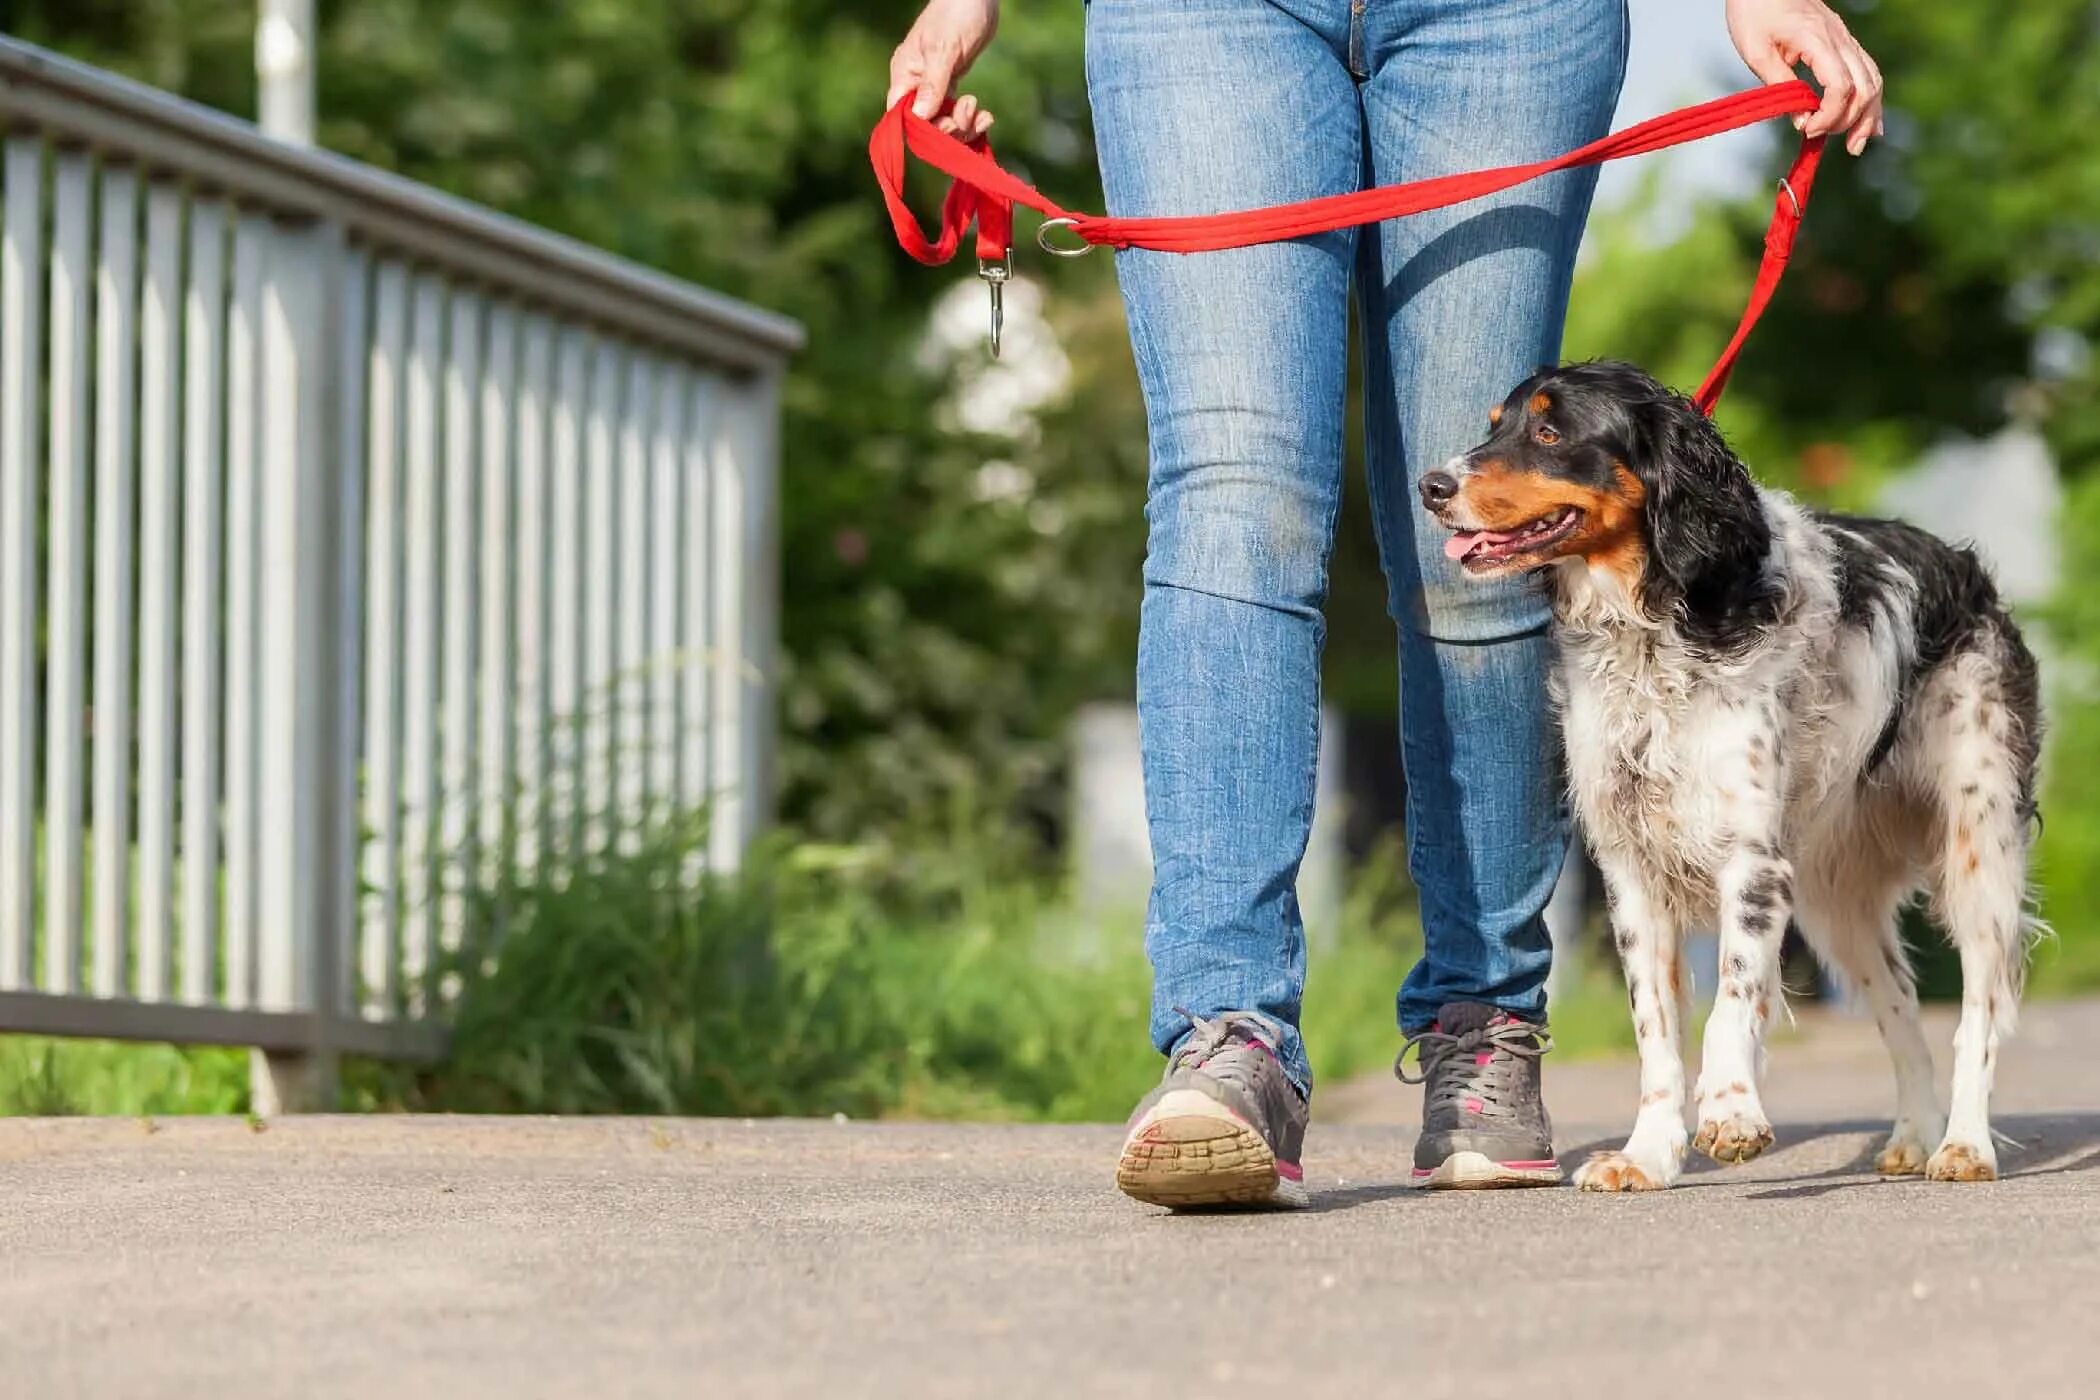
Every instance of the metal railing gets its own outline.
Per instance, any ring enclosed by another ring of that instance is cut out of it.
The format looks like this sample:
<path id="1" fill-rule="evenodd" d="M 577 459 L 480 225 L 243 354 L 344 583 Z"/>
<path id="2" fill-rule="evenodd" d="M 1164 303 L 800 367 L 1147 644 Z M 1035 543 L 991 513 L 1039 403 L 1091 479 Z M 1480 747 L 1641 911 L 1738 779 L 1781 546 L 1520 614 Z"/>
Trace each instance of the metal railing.
<path id="1" fill-rule="evenodd" d="M 711 864 L 731 867 L 766 813 L 776 618 L 777 379 L 801 332 L 784 320 L 349 160 L 272 143 L 247 124 L 13 41 L 0 40 L 5 215 L 0 217 L 0 1029 L 254 1045 L 289 1055 L 430 1052 L 444 1001 L 429 975 L 497 855 L 539 868 L 585 857 L 664 808 L 709 808 Z"/>

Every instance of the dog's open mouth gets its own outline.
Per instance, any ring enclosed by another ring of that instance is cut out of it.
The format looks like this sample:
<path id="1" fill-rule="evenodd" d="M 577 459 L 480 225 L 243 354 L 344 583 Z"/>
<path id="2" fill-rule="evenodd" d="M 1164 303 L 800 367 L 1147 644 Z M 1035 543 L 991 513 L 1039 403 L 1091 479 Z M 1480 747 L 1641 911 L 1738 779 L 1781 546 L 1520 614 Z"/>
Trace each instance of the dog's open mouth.
<path id="1" fill-rule="evenodd" d="M 1465 567 L 1475 569 L 1502 563 L 1535 552 L 1572 534 L 1581 523 L 1582 510 L 1567 505 L 1514 530 L 1462 530 L 1455 532 L 1445 545 L 1445 554 Z"/>

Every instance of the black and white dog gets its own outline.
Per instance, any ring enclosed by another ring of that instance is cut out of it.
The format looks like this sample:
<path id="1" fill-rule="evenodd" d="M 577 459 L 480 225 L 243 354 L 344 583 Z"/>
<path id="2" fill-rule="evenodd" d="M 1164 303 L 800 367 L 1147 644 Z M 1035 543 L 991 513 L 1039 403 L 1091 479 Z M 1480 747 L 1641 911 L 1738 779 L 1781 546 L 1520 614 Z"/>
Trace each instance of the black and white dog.
<path id="1" fill-rule="evenodd" d="M 1446 552 L 1476 577 L 1542 569 L 1553 597 L 1561 715 L 1574 800 L 1606 881 L 1641 1054 L 1641 1101 L 1624 1150 L 1595 1155 L 1574 1178 L 1584 1190 L 1665 1188 L 1679 1177 L 1688 1134 L 1680 1037 L 1689 999 L 1680 946 L 1686 929 L 1719 928 L 1721 977 L 1695 1091 L 1697 1148 L 1724 1163 L 1750 1160 L 1773 1141 L 1760 1093 L 1764 1033 L 1779 999 L 1778 954 L 1791 915 L 1820 958 L 1870 1004 L 1895 1066 L 1897 1114 L 1878 1169 L 1946 1181 L 1992 1180 L 1998 1167 L 1987 1113 L 1996 1048 L 2014 1025 L 2029 933 L 2028 868 L 2041 720 L 2036 664 L 1976 556 L 1901 523 L 1819 514 L 1755 483 L 1711 422 L 1688 401 L 1627 364 L 1591 363 L 1538 373 L 1489 413 L 1491 436 L 1419 483 L 1424 504 L 1451 533 Z M 1948 1117 L 1942 1117 L 1896 912 L 1922 888 L 1959 952 L 1964 986 Z"/>

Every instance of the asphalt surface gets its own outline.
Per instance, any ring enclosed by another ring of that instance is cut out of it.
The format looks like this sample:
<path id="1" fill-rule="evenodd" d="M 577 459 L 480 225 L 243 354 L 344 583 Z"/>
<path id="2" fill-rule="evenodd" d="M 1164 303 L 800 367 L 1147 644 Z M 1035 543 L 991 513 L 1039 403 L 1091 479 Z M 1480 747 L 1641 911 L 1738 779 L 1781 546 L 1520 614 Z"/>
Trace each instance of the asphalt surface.
<path id="1" fill-rule="evenodd" d="M 11 1397 L 723 1396 L 1482 1395 L 2091 1396 L 2100 1382 L 2100 1038 L 2100 1008 L 2082 1007 L 2030 1026 L 2044 1044 L 2006 1065 L 2004 1181 L 1980 1187 L 1880 1181 L 1861 1169 L 1885 1126 L 1790 1116 L 1781 1068 L 1772 1077 L 1780 1146 L 1744 1168 L 1696 1170 L 1669 1194 L 1604 1198 L 1563 1190 L 1425 1196 L 1402 1188 L 1411 1129 L 1316 1119 L 1305 1158 L 1316 1209 L 1291 1215 L 1172 1217 L 1122 1199 L 1110 1184 L 1117 1129 L 798 1122 L 315 1118 L 251 1127 L 230 1121 L 0 1121 L 0 1396 Z M 1625 1117 L 1579 1122 L 1560 1111 L 1567 1160 L 1620 1135 Z M 1841 1056 L 1804 1043 L 1790 1078 L 1842 1082 Z M 1583 1079 L 1628 1071 L 1570 1066 L 1556 1104 L 1582 1108 Z"/>

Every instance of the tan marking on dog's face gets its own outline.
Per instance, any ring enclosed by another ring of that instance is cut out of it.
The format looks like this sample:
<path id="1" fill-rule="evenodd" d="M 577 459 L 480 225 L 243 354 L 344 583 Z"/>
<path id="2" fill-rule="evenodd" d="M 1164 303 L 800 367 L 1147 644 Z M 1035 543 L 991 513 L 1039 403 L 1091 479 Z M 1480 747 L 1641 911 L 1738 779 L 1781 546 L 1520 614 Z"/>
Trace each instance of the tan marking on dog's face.
<path id="1" fill-rule="evenodd" d="M 1527 411 L 1533 416 L 1542 416 L 1552 408 L 1552 398 L 1544 392 L 1538 392 L 1527 402 Z"/>
<path id="2" fill-rule="evenodd" d="M 1458 515 L 1487 531 L 1513 531 L 1569 506 L 1582 512 L 1581 524 L 1567 536 L 1519 558 L 1531 564 L 1569 557 L 1581 557 L 1594 569 L 1614 574 L 1630 596 L 1636 596 L 1647 558 L 1640 527 L 1646 491 L 1637 477 L 1622 464 L 1616 464 L 1611 485 L 1601 489 L 1549 476 L 1513 469 L 1506 460 L 1492 457 L 1462 478 L 1457 500 Z"/>
<path id="3" fill-rule="evenodd" d="M 1504 406 L 1500 403 L 1496 403 L 1488 410 L 1488 418 L 1491 428 L 1499 426 L 1504 416 Z"/>

